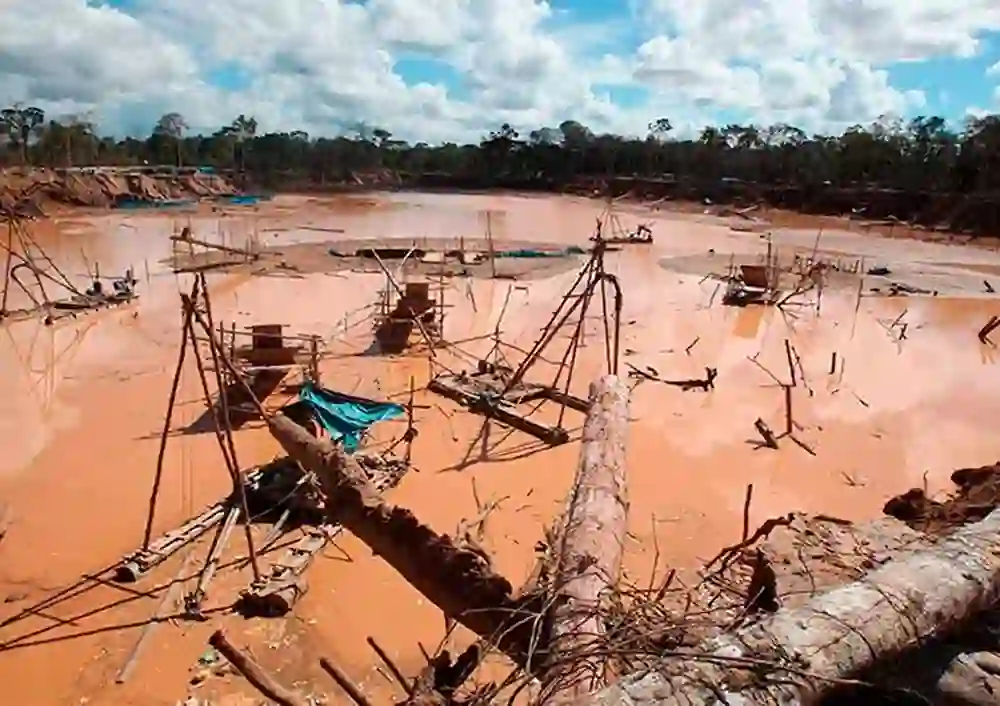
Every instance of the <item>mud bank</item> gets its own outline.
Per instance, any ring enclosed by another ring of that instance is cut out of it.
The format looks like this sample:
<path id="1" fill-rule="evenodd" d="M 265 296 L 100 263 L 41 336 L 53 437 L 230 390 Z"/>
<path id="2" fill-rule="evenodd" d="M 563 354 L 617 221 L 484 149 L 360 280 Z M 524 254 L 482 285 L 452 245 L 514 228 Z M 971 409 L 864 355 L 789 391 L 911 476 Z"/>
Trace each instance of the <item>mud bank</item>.
<path id="1" fill-rule="evenodd" d="M 227 181 L 218 175 L 189 170 L 177 170 L 165 173 L 157 173 L 150 170 L 109 168 L 73 169 L 11 169 L 0 171 L 0 207 L 9 208 L 25 194 L 29 195 L 27 202 L 20 205 L 26 216 L 44 214 L 47 206 L 109 207 L 128 202 L 157 202 L 234 195 L 239 192 Z"/>
<path id="2" fill-rule="evenodd" d="M 231 248 L 207 241 L 176 240 L 178 247 L 166 263 L 176 272 L 203 272 L 301 275 L 327 273 L 382 273 L 385 266 L 402 276 L 417 275 L 498 279 L 521 281 L 557 275 L 579 266 L 586 251 L 582 247 L 527 241 L 506 241 L 499 245 L 482 239 L 464 239 L 421 238 L 408 241 L 402 238 L 349 239 L 312 243 L 292 243 L 281 246 L 252 246 L 243 249 Z"/>

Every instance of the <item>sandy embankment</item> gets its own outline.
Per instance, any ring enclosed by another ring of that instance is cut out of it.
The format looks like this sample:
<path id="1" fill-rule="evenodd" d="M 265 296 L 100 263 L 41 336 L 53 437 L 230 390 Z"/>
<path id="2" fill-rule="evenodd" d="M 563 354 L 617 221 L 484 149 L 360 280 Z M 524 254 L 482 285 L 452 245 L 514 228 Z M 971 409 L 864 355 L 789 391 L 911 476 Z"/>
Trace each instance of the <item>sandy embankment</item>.
<path id="1" fill-rule="evenodd" d="M 998 456 L 990 421 L 1000 410 L 1000 380 L 974 334 L 993 312 L 996 300 L 980 292 L 1000 258 L 988 251 L 826 232 L 823 250 L 888 266 L 893 279 L 940 292 L 938 297 L 863 298 L 855 316 L 855 281 L 825 291 L 821 311 L 723 308 L 706 273 L 725 271 L 731 253 L 754 256 L 765 248 L 759 233 L 733 232 L 723 221 L 660 214 L 654 225 L 657 245 L 609 254 L 606 265 L 624 285 L 622 360 L 655 367 L 664 378 L 699 377 L 707 366 L 720 371 L 715 391 L 705 394 L 644 381 L 634 389 L 629 457 L 631 541 L 625 563 L 632 578 L 645 579 L 658 552 L 660 566 L 691 567 L 739 537 L 745 485 L 754 483 L 751 524 L 794 509 L 860 520 L 877 515 L 887 497 L 926 480 L 930 490 L 943 489 L 952 468 L 991 462 Z M 0 439 L 7 451 L 0 472 L 0 498 L 15 510 L 15 522 L 1 547 L 0 591 L 12 599 L 0 613 L 5 619 L 135 547 L 139 541 L 179 334 L 177 290 L 189 286 L 159 268 L 176 225 L 166 216 L 115 216 L 61 223 L 80 232 L 41 231 L 44 246 L 81 273 L 80 245 L 108 271 L 151 268 L 137 309 L 106 312 L 50 330 L 30 321 L 5 329 L 2 347 L 5 401 L 0 419 Z M 160 627 L 127 685 L 112 683 L 139 631 L 158 601 L 104 586 L 0 628 L 0 673 L 14 703 L 173 704 L 192 688 L 197 694 L 246 691 L 239 679 L 214 676 L 195 688 L 186 684 L 211 629 L 220 624 L 290 683 L 315 675 L 315 655 L 332 657 L 378 700 L 397 695 L 376 671 L 365 637 L 374 636 L 410 675 L 423 664 L 417 642 L 431 649 L 445 632 L 441 615 L 354 539 L 346 534 L 310 568 L 310 591 L 290 619 L 250 622 L 214 615 L 211 623 Z M 453 531 L 460 520 L 476 515 L 472 484 L 482 501 L 506 498 L 488 520 L 486 545 L 498 569 L 518 584 L 531 569 L 534 545 L 559 507 L 577 462 L 575 444 L 543 450 L 528 437 L 492 428 L 489 458 L 458 469 L 467 453 L 476 460 L 481 420 L 428 393 L 418 393 L 416 469 L 391 496 L 440 531 Z M 190 215 L 196 235 L 241 244 L 252 233 L 274 244 L 331 239 L 313 228 L 343 228 L 351 238 L 480 237 L 487 209 L 496 239 L 585 245 L 600 205 L 575 199 L 406 195 L 374 199 L 281 199 L 241 216 Z M 296 331 L 320 334 L 330 343 L 322 374 L 330 387 L 374 397 L 397 395 L 428 379 L 427 359 L 356 357 L 370 342 L 370 328 L 360 325 L 344 333 L 344 314 L 372 302 L 383 282 L 378 275 L 343 272 L 282 277 L 210 275 L 216 316 L 242 324 L 284 320 Z M 576 274 L 565 271 L 528 282 L 454 280 L 447 293 L 446 337 L 456 342 L 490 332 L 512 286 L 503 338 L 526 349 Z M 158 529 L 166 529 L 221 495 L 227 484 L 212 434 L 171 436 Z M 780 427 L 783 395 L 762 367 L 783 380 L 787 338 L 800 354 L 807 384 L 795 389 L 795 418 L 816 457 L 787 442 L 776 451 L 754 449 L 753 420 L 760 417 Z M 592 318 L 572 386 L 581 395 L 602 366 L 601 321 Z M 236 434 L 241 466 L 266 461 L 278 447 L 259 427 Z M 175 428 L 187 425 L 204 410 L 191 365 L 185 372 Z M 228 606 L 250 575 L 230 568 L 214 582 L 208 605 Z M 491 347 L 488 340 L 440 353 L 440 363 L 460 370 Z M 816 231 L 777 231 L 774 240 L 781 250 L 812 250 Z M 169 581 L 179 566 L 173 562 L 137 586 L 145 591 Z M 833 351 L 844 364 L 842 373 L 827 374 Z M 903 314 L 905 341 L 888 325 Z M 553 370 L 541 364 L 532 375 L 544 382 Z M 568 411 L 567 426 L 582 425 L 582 416 Z M 321 676 L 314 683 L 341 699 Z M 378 434 L 397 434 L 399 425 L 387 424 Z M 240 555 L 241 541 L 234 538 L 229 555 Z M 560 358 L 564 337 L 547 357 Z"/>
<path id="2" fill-rule="evenodd" d="M 196 172 L 189 170 L 172 173 L 134 168 L 49 169 L 43 168 L 0 169 L 0 208 L 12 208 L 16 202 L 26 197 L 28 201 L 19 203 L 19 210 L 25 215 L 55 212 L 66 207 L 91 207 L 106 208 L 125 201 L 156 202 L 234 195 L 239 192 L 222 177 L 211 173 Z"/>

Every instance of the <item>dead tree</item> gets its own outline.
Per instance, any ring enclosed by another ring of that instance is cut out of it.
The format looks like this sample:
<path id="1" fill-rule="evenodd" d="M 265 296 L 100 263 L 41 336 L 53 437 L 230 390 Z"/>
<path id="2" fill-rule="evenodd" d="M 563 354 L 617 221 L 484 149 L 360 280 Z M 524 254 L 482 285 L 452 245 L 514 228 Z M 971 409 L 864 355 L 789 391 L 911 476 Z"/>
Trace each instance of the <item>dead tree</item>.
<path id="1" fill-rule="evenodd" d="M 440 534 L 420 522 L 409 510 L 385 502 L 356 462 L 328 440 L 315 438 L 306 430 L 283 415 L 274 415 L 268 420 L 270 431 L 291 457 L 316 474 L 326 497 L 326 507 L 330 517 L 356 535 L 442 611 L 499 648 L 521 664 L 525 662 L 533 630 L 537 629 L 540 605 L 530 597 L 515 598 L 509 581 L 495 572 L 480 551 L 460 545 L 449 536 Z"/>
<path id="2" fill-rule="evenodd" d="M 907 552 L 856 582 L 816 596 L 801 607 L 779 611 L 766 619 L 711 639 L 698 649 L 664 662 L 660 670 L 622 678 L 616 685 L 577 701 L 588 706 L 706 706 L 720 702 L 748 706 L 778 703 L 788 706 L 809 706 L 838 684 L 885 659 L 959 627 L 979 610 L 994 604 L 1000 597 L 1000 555 L 996 551 L 996 538 L 1000 529 L 1000 510 L 995 510 L 980 522 L 964 527 L 931 547 Z"/>
<path id="3" fill-rule="evenodd" d="M 548 696 L 571 697 L 585 694 L 605 684 L 605 664 L 599 650 L 591 649 L 605 631 L 599 609 L 603 594 L 616 587 L 620 576 L 623 548 L 627 529 L 626 442 L 628 419 L 628 387 L 622 379 L 608 374 L 590 385 L 590 406 L 584 427 L 578 466 L 571 493 L 568 498 L 558 542 L 557 563 L 553 587 L 558 596 L 552 611 L 550 640 L 545 658 L 546 668 L 543 680 Z"/>

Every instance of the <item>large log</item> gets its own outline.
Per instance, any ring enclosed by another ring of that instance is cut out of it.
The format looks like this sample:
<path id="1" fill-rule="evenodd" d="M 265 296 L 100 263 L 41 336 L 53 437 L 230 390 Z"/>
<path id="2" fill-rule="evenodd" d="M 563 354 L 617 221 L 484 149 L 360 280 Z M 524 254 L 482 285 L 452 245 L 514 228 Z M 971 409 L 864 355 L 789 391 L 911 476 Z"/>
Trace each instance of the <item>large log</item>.
<path id="1" fill-rule="evenodd" d="M 612 686 L 577 701 L 585 706 L 694 706 L 724 703 L 746 705 L 779 703 L 785 706 L 808 706 L 817 702 L 832 686 L 931 638 L 948 633 L 1000 598 L 1000 509 L 979 522 L 962 528 L 930 547 L 906 552 L 859 580 L 814 597 L 800 607 L 779 611 L 767 619 L 712 639 L 686 656 L 668 658 L 658 671 L 625 677 Z"/>
<path id="2" fill-rule="evenodd" d="M 477 551 L 460 545 L 446 535 L 439 534 L 419 521 L 409 510 L 385 502 L 356 462 L 327 440 L 319 439 L 280 413 L 269 418 L 270 431 L 292 458 L 317 475 L 326 497 L 329 517 L 347 528 L 387 562 L 406 580 L 445 613 L 493 644 L 519 662 L 524 661 L 537 620 L 539 600 L 515 598 L 510 582 L 492 570 L 488 560 Z"/>
<path id="3" fill-rule="evenodd" d="M 556 548 L 557 567 L 554 573 L 554 587 L 561 597 L 552 610 L 550 639 L 546 656 L 547 669 L 542 683 L 546 697 L 567 698 L 586 694 L 605 684 L 604 659 L 593 647 L 605 630 L 599 611 L 601 596 L 616 586 L 620 577 L 623 549 L 627 528 L 627 505 L 625 452 L 628 421 L 628 388 L 620 378 L 608 375 L 590 384 L 590 405 L 583 431 L 578 467 L 570 495 L 567 500 Z"/>

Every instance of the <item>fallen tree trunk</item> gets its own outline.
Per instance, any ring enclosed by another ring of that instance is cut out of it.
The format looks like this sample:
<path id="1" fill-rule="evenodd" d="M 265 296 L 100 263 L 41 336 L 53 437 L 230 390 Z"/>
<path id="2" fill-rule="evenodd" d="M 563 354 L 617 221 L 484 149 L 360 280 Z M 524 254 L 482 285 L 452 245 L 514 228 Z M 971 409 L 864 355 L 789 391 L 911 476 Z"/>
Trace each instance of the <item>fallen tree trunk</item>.
<path id="1" fill-rule="evenodd" d="M 327 511 L 332 519 L 347 528 L 387 562 L 413 586 L 444 612 L 509 655 L 519 663 L 524 663 L 533 631 L 537 626 L 541 603 L 534 597 L 514 598 L 511 583 L 492 569 L 488 560 L 481 553 L 459 545 L 450 537 L 440 534 L 423 524 L 408 510 L 385 502 L 356 462 L 327 440 L 318 439 L 283 415 L 274 415 L 269 420 L 270 431 L 292 458 L 317 475 L 327 499 Z"/>
<path id="2" fill-rule="evenodd" d="M 552 610 L 550 640 L 545 658 L 546 670 L 543 680 L 544 698 L 581 696 L 605 684 L 605 657 L 593 648 L 605 630 L 599 610 L 602 594 L 616 586 L 620 577 L 623 549 L 627 528 L 627 504 L 625 451 L 628 420 L 628 388 L 620 378 L 608 375 L 592 383 L 589 396 L 590 405 L 583 431 L 578 467 L 558 537 L 557 560 L 553 589 L 560 597 Z"/>
<path id="3" fill-rule="evenodd" d="M 907 552 L 855 582 L 814 597 L 801 607 L 780 611 L 765 620 L 714 638 L 688 653 L 674 653 L 659 671 L 625 677 L 611 687 L 578 700 L 581 706 L 649 706 L 695 706 L 721 703 L 751 705 L 779 703 L 785 706 L 807 706 L 815 703 L 836 684 L 935 636 L 945 634 L 1000 598 L 1000 509 L 979 522 L 962 528 L 929 548 Z"/>

